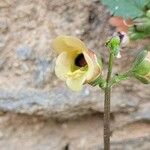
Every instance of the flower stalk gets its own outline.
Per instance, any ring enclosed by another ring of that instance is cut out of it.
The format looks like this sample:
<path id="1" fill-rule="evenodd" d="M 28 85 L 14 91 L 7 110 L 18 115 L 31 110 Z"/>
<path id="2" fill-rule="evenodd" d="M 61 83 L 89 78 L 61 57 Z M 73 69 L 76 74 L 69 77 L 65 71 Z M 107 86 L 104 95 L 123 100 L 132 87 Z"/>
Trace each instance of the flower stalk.
<path id="1" fill-rule="evenodd" d="M 104 150 L 110 150 L 110 109 L 111 93 L 111 87 L 110 85 L 112 72 L 114 57 L 113 53 L 110 53 L 109 60 L 108 70 L 106 82 L 105 94 L 104 107 Z"/>

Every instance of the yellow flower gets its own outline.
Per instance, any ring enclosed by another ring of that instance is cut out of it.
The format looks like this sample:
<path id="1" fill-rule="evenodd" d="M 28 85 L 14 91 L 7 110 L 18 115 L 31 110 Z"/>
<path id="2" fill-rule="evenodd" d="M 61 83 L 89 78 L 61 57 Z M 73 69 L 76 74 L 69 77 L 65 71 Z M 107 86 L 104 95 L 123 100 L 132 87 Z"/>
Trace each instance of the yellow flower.
<path id="1" fill-rule="evenodd" d="M 82 89 L 83 85 L 83 84 L 92 82 L 99 77 L 102 72 L 102 68 L 100 64 L 99 65 L 98 60 L 94 52 L 88 49 L 87 48 L 82 41 L 75 37 L 69 36 L 58 36 L 53 42 L 53 46 L 54 50 L 56 50 L 59 55 L 56 61 L 55 72 L 56 76 L 61 79 L 61 80 L 66 81 L 67 86 L 71 89 L 75 91 L 78 91 Z"/>

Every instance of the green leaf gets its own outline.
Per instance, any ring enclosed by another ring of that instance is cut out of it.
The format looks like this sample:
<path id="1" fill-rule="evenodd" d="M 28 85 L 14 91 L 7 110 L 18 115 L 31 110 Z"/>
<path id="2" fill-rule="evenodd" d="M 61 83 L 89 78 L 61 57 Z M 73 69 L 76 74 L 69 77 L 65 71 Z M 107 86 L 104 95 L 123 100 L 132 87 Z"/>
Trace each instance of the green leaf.
<path id="1" fill-rule="evenodd" d="M 121 16 L 127 19 L 128 18 L 133 18 L 138 17 L 144 15 L 144 8 L 150 1 L 150 0 L 101 0 L 102 4 L 106 5 L 115 16 Z"/>

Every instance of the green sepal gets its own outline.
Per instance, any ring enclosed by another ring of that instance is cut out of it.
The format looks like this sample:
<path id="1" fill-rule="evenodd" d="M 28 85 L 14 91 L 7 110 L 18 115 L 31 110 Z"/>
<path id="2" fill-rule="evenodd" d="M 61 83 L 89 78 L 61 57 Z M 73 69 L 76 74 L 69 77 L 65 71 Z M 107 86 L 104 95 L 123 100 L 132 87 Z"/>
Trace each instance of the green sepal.
<path id="1" fill-rule="evenodd" d="M 133 69 L 131 70 L 136 70 L 136 67 L 143 61 L 146 56 L 148 52 L 147 50 L 144 50 L 140 52 L 137 56 L 133 64 L 133 68 L 132 66 Z"/>
<path id="2" fill-rule="evenodd" d="M 150 80 L 147 79 L 140 75 L 135 73 L 134 76 L 143 83 L 145 84 L 149 84 L 150 82 Z"/>
<path id="3" fill-rule="evenodd" d="M 101 56 L 100 55 L 97 59 L 99 66 L 100 64 L 101 70 L 103 67 L 103 65 Z"/>
<path id="4" fill-rule="evenodd" d="M 105 89 L 107 84 L 105 79 L 101 78 L 99 81 L 99 87 L 104 90 Z"/>
<path id="5" fill-rule="evenodd" d="M 145 60 L 144 60 L 132 70 L 134 71 L 132 72 L 136 72 L 136 74 L 143 75 L 144 76 L 149 73 L 150 73 L 150 62 Z"/>
<path id="6" fill-rule="evenodd" d="M 99 77 L 90 83 L 90 85 L 95 86 L 99 85 L 100 88 L 105 89 L 106 85 L 106 80 L 101 77 L 103 76 L 99 76 Z"/>
<path id="7" fill-rule="evenodd" d="M 150 80 L 148 76 L 150 72 L 150 61 L 144 58 L 148 57 L 147 56 L 148 52 L 149 51 L 145 50 L 141 52 L 140 52 L 136 59 L 135 60 L 134 64 L 133 65 L 132 70 L 133 76 L 139 80 L 143 83 L 146 84 L 150 83 Z"/>

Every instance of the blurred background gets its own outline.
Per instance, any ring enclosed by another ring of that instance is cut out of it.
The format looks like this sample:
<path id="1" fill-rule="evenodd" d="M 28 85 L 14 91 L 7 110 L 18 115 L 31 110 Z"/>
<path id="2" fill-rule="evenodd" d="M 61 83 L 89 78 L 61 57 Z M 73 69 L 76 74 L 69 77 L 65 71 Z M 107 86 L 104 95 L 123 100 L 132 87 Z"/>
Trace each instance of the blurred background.
<path id="1" fill-rule="evenodd" d="M 56 57 L 56 53 L 52 49 L 51 42 L 56 36 L 61 34 L 77 36 L 85 42 L 90 49 L 94 50 L 97 54 L 102 56 L 104 65 L 104 75 L 106 71 L 108 60 L 108 52 L 104 45 L 108 37 L 114 33 L 115 29 L 108 25 L 108 21 L 110 17 L 109 11 L 101 4 L 99 0 L 1 0 L 0 3 L 0 144 L 1 150 L 80 150 L 103 150 L 103 92 L 96 87 L 92 88 L 88 85 L 80 92 L 73 92 L 66 87 L 65 83 L 60 81 L 54 74 L 54 69 Z M 123 82 L 112 90 L 111 113 L 111 127 L 112 131 L 111 140 L 111 150 L 150 150 L 150 94 L 149 85 L 144 85 L 135 79 L 131 79 Z M 115 61 L 114 73 L 118 73 L 122 70 L 126 70 L 130 67 L 135 56 L 144 46 L 150 40 L 146 39 L 141 41 L 132 42 L 127 48 L 122 51 L 122 58 Z"/>

